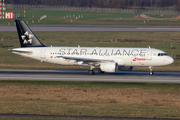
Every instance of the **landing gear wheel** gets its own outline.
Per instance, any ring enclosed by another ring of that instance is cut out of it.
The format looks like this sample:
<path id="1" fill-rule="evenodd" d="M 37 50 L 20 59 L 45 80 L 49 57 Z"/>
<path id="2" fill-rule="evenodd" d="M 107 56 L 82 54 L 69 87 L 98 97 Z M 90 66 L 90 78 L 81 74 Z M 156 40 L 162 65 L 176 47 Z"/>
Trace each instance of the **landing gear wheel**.
<path id="1" fill-rule="evenodd" d="M 98 69 L 99 74 L 103 74 L 104 72 L 100 69 Z"/>
<path id="2" fill-rule="evenodd" d="M 93 75 L 94 73 L 94 71 L 93 70 L 89 70 L 88 73 L 89 75 Z"/>
<path id="3" fill-rule="evenodd" d="M 154 75 L 154 72 L 152 71 L 151 70 L 149 74 L 151 75 Z"/>

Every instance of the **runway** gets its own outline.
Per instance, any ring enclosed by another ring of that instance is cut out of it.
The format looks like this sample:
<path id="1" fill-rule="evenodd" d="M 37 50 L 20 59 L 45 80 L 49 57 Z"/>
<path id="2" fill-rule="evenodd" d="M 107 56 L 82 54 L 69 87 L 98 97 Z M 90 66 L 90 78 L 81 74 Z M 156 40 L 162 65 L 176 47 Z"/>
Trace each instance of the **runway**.
<path id="1" fill-rule="evenodd" d="M 118 31 L 125 32 L 129 31 L 134 32 L 132 31 L 140 32 L 144 31 L 148 32 L 153 31 L 161 32 L 170 31 L 168 32 L 175 31 L 180 31 L 180 27 L 128 27 L 124 26 L 126 27 L 118 26 L 56 26 L 40 25 L 30 25 L 29 27 L 34 31 L 73 31 L 71 32 L 76 31 L 100 31 L 98 32 L 103 31 L 111 31 L 109 32 Z M 16 29 L 15 25 L 0 25 L 0 31 L 16 31 Z"/>
<path id="2" fill-rule="evenodd" d="M 98 72 L 95 72 L 95 75 L 89 75 L 88 76 L 87 71 L 83 70 L 22 70 L 4 69 L 0 69 L 0 80 L 28 80 L 47 81 L 88 81 L 107 82 L 132 82 L 159 83 L 180 83 L 180 72 L 155 72 L 155 74 L 153 75 L 149 75 L 149 72 L 128 71 L 119 71 L 115 73 L 112 73 L 98 74 Z"/>

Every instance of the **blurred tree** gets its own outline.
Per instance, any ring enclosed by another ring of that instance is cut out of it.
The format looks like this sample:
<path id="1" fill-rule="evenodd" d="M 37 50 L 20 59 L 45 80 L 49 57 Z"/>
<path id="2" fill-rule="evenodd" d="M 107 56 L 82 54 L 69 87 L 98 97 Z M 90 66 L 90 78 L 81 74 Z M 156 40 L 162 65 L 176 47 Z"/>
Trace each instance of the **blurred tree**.
<path id="1" fill-rule="evenodd" d="M 65 5 L 69 6 L 86 7 L 97 7 L 114 8 L 112 7 L 118 8 L 122 8 L 134 6 L 138 6 L 145 7 L 145 6 L 152 7 L 150 6 L 159 7 L 165 7 L 176 6 L 175 8 L 177 11 L 179 3 L 180 0 L 5 0 L 5 3 L 8 4 L 31 4 L 52 5 Z"/>
<path id="2" fill-rule="evenodd" d="M 176 3 L 175 9 L 176 11 L 180 11 L 180 2 L 179 0 L 177 5 Z"/>
<path id="3" fill-rule="evenodd" d="M 124 8 L 127 4 L 128 3 L 124 0 L 113 0 L 111 4 L 111 7 L 114 8 Z M 126 5 L 125 6 L 125 4 L 126 4 Z"/>

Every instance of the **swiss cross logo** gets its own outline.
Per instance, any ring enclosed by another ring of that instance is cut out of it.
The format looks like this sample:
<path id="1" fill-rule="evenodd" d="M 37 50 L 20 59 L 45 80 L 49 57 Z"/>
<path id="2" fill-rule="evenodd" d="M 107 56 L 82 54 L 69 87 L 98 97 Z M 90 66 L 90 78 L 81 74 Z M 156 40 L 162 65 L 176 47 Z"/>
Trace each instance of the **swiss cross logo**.
<path id="1" fill-rule="evenodd" d="M 146 58 L 136 58 L 136 57 L 132 60 L 135 61 L 146 61 Z"/>

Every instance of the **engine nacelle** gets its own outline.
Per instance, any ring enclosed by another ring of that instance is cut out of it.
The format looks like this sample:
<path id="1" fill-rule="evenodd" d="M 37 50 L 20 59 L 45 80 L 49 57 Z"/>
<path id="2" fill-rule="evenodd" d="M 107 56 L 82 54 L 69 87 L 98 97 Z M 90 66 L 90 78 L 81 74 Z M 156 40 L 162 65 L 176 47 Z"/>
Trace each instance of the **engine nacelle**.
<path id="1" fill-rule="evenodd" d="M 100 64 L 100 67 L 101 71 L 106 72 L 116 72 L 118 64 L 114 62 L 104 62 Z"/>
<path id="2" fill-rule="evenodd" d="M 118 66 L 118 70 L 123 71 L 132 71 L 133 69 L 133 67 L 131 66 Z"/>

